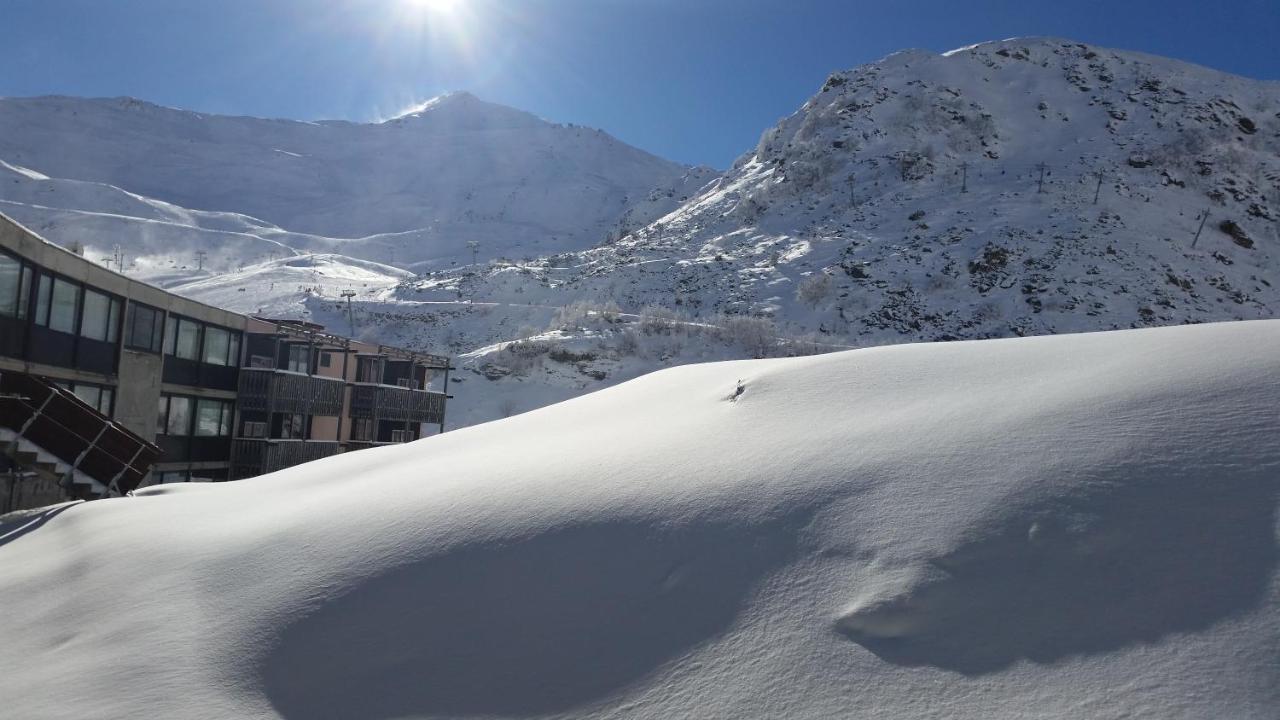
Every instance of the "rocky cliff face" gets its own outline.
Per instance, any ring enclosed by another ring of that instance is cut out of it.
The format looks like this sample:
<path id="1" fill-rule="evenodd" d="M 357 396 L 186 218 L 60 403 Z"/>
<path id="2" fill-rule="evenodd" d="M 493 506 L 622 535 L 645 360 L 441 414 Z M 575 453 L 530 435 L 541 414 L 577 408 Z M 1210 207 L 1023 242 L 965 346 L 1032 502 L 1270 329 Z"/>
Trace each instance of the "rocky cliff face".
<path id="1" fill-rule="evenodd" d="M 850 71 L 835 73 L 805 106 L 773 128 L 716 183 L 682 207 L 612 246 L 579 255 L 574 269 L 528 268 L 529 283 L 572 295 L 610 297 L 623 305 L 666 304 L 699 316 L 720 312 L 760 315 L 853 343 L 986 337 L 1269 317 L 1280 307 L 1276 273 L 1280 206 L 1280 87 L 1170 60 L 1053 39 L 1026 39 L 984 44 L 940 55 L 910 50 Z M 501 293 L 493 278 L 467 277 L 444 285 L 478 283 L 477 295 Z"/>

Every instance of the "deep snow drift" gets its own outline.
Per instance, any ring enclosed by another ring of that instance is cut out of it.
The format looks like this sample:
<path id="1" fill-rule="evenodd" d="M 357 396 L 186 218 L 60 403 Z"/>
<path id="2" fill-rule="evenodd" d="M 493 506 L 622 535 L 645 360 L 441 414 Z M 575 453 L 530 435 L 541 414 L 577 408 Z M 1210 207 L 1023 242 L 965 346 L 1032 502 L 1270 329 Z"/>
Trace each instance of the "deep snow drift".
<path id="1" fill-rule="evenodd" d="M 1262 321 L 1097 334 L 879 348 L 799 359 L 731 362 L 676 368 L 563 404 L 403 446 L 360 452 L 233 484 L 154 488 L 135 497 L 73 506 L 0 527 L 0 696 L 9 717 L 205 717 L 363 718 L 458 717 L 1274 718 L 1280 703 L 1280 608 L 1276 510 L 1280 472 L 1280 321 Z"/>

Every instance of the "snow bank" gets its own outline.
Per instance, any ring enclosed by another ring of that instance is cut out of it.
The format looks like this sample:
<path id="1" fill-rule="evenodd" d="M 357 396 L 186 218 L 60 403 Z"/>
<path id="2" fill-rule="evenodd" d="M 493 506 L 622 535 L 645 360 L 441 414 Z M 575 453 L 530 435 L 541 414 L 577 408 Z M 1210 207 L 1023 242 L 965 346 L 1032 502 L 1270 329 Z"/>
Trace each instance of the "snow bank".
<path id="1" fill-rule="evenodd" d="M 1276 508 L 1280 479 L 1280 320 L 1098 334 L 879 348 L 798 359 L 733 362 L 675 368 L 563 404 L 403 446 L 350 454 L 246 482 L 149 490 L 136 497 L 73 506 L 0 526 L 0 694 L 11 717 L 194 717 L 375 718 L 432 717 L 1046 717 L 1273 718 L 1280 703 L 1280 616 Z"/>

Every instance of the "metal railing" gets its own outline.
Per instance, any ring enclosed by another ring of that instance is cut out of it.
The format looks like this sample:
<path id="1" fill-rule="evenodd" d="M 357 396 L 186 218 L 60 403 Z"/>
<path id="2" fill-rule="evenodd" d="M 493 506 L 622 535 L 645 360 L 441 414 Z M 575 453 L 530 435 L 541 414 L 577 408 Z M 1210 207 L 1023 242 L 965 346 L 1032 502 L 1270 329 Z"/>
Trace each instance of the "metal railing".
<path id="1" fill-rule="evenodd" d="M 161 453 L 159 447 L 112 421 L 68 391 L 43 378 L 16 372 L 0 372 L 0 423 L 69 467 L 65 481 L 68 486 L 77 471 L 106 487 L 106 494 L 127 493 L 139 485 Z"/>
<path id="2" fill-rule="evenodd" d="M 369 384 L 354 384 L 352 390 L 350 417 L 360 419 L 373 419 L 425 423 L 440 423 L 443 416 L 445 404 L 445 394 L 394 386 Z"/>
<path id="3" fill-rule="evenodd" d="M 311 415 L 336 416 L 342 413 L 345 382 L 339 378 L 290 372 L 271 368 L 241 368 L 237 401 L 241 410 L 277 413 L 298 413 Z"/>
<path id="4" fill-rule="evenodd" d="M 340 443 L 335 441 L 266 439 L 235 438 L 232 443 L 232 463 L 233 473 L 236 478 L 242 478 L 271 473 L 286 468 L 338 454 L 341 449 Z"/>

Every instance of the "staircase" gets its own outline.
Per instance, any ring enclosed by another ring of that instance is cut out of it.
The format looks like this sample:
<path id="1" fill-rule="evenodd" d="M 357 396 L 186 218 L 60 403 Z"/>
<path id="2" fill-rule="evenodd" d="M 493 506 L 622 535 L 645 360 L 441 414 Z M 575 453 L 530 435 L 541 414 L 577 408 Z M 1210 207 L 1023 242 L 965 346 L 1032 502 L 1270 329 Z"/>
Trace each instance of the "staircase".
<path id="1" fill-rule="evenodd" d="M 43 378 L 16 372 L 0 372 L 0 454 L 9 466 L 0 483 L 0 514 L 14 510 L 51 504 L 70 499 L 89 500 L 123 494 L 138 486 L 160 453 L 159 448 L 112 421 L 68 391 Z"/>

